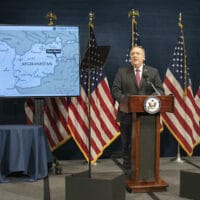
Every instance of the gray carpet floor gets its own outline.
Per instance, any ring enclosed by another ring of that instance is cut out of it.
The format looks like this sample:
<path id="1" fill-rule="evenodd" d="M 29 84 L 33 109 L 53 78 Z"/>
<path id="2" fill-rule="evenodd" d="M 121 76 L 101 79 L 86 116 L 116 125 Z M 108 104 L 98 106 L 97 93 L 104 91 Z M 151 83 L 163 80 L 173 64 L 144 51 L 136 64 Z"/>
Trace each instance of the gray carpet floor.
<path id="1" fill-rule="evenodd" d="M 11 182 L 5 183 L 0 183 L 0 200 L 43 200 L 49 195 L 51 200 L 67 200 L 65 195 L 65 183 L 66 177 L 84 171 L 88 171 L 88 165 L 85 161 L 81 160 L 70 160 L 68 161 L 59 161 L 59 165 L 62 170 L 61 174 L 56 174 L 54 163 L 50 170 L 48 179 L 44 179 L 38 180 L 34 182 L 24 182 L 18 177 L 13 177 Z M 160 175 L 162 179 L 166 181 L 170 185 L 167 187 L 167 191 L 162 192 L 142 193 L 129 193 L 127 190 L 125 193 L 125 200 L 132 200 L 134 199 L 139 200 L 171 200 L 188 199 L 186 198 L 180 198 L 180 170 L 193 170 L 195 171 L 200 169 L 200 157 L 183 157 L 187 161 L 183 163 L 174 161 L 173 158 L 160 158 Z M 95 164 L 91 166 L 91 176 L 96 173 L 116 173 L 123 174 L 121 167 L 121 159 L 114 158 L 116 159 L 101 159 Z M 44 190 L 45 186 L 49 185 L 49 192 L 47 196 Z"/>

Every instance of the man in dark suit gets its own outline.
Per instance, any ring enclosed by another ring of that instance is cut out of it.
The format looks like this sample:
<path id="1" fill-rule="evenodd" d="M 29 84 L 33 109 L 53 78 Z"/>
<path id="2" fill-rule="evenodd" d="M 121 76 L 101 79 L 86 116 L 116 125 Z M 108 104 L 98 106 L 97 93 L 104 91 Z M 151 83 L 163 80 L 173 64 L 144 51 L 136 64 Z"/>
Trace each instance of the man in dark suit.
<path id="1" fill-rule="evenodd" d="M 127 96 L 132 95 L 160 95 L 164 94 L 164 91 L 160 77 L 157 69 L 144 64 L 145 58 L 145 52 L 143 48 L 138 46 L 133 46 L 130 51 L 130 58 L 131 66 L 119 68 L 114 80 L 112 88 L 112 92 L 114 99 L 121 103 Z M 117 119 L 120 123 L 120 127 L 122 143 L 123 159 L 123 166 L 125 170 L 127 169 L 129 170 L 131 165 L 130 164 L 131 140 L 131 113 L 125 113 L 118 110 Z"/>

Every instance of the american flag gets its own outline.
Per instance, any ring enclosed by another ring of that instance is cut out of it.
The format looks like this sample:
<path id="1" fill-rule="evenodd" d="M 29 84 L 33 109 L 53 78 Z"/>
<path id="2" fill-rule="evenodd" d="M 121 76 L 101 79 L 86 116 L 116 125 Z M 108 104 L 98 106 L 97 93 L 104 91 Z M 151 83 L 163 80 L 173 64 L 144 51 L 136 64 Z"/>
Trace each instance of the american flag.
<path id="1" fill-rule="evenodd" d="M 168 129 L 173 135 L 188 155 L 192 156 L 194 146 L 200 141 L 200 131 L 196 104 L 192 89 L 192 85 L 190 77 L 189 68 L 186 61 L 186 54 L 184 41 L 184 37 L 182 27 L 182 23 L 181 25 L 179 21 L 179 28 L 180 26 L 178 41 L 175 48 L 173 55 L 172 60 L 168 69 L 167 70 L 163 84 L 165 91 L 166 95 L 170 94 L 174 95 L 174 113 L 163 113 L 162 118 Z"/>
<path id="2" fill-rule="evenodd" d="M 195 99 L 198 110 L 199 122 L 200 120 L 200 85 L 195 96 Z"/>
<path id="3" fill-rule="evenodd" d="M 141 45 L 140 42 L 140 36 L 137 29 L 137 24 L 134 24 L 134 25 L 133 40 L 131 37 L 129 48 L 128 47 L 127 52 L 125 58 L 125 62 L 128 63 L 130 62 L 130 50 L 132 46 L 140 46 Z"/>
<path id="4" fill-rule="evenodd" d="M 52 151 L 54 150 L 60 146 L 65 142 L 71 138 L 71 136 L 67 127 L 68 111 L 67 101 L 66 97 L 57 97 L 53 98 L 45 98 L 44 101 L 44 129 Z M 33 98 L 28 98 L 25 103 L 25 112 L 27 120 L 27 124 L 33 124 L 34 121 L 35 103 Z"/>
<path id="5" fill-rule="evenodd" d="M 81 67 L 81 71 L 80 80 L 81 84 L 80 89 L 80 96 L 76 97 L 72 97 L 68 109 L 68 126 L 71 132 L 71 134 L 87 161 L 94 163 L 102 154 L 104 149 L 110 145 L 120 134 L 119 130 L 119 126 L 115 119 L 116 119 L 116 110 L 107 79 L 102 65 L 104 64 L 107 54 L 104 52 L 109 50 L 103 47 L 103 51 L 99 51 L 99 47 L 97 45 L 92 24 L 90 24 L 89 27 L 90 34 L 89 43 L 90 48 L 87 52 L 82 62 Z M 88 83 L 88 77 L 90 81 Z M 90 146 L 88 145 L 90 140 Z"/>

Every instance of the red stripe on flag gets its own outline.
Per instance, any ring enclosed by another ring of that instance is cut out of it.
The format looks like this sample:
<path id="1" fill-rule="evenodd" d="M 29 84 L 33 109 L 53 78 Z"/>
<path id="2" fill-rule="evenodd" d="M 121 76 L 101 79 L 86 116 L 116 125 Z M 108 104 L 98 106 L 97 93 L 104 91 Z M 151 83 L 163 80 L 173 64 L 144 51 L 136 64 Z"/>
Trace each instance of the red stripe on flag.
<path id="1" fill-rule="evenodd" d="M 173 135 L 179 140 L 182 145 L 183 149 L 184 148 L 186 147 L 187 153 L 190 154 L 192 153 L 192 149 L 190 144 L 188 144 L 187 140 L 185 138 L 176 126 L 173 121 L 172 122 L 170 118 L 166 113 L 162 113 L 162 117 L 163 117 L 165 121 L 163 122 L 167 122 L 166 124 L 168 128 L 172 131 Z"/>

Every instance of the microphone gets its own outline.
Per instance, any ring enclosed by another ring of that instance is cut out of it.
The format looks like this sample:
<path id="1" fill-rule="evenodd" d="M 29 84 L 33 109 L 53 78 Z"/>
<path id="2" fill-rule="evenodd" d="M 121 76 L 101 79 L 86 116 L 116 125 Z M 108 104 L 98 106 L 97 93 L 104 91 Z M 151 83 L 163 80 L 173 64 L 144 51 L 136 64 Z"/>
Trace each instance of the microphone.
<path id="1" fill-rule="evenodd" d="M 149 83 L 154 90 L 155 92 L 158 96 L 161 96 L 160 92 L 159 92 L 152 82 L 150 81 L 149 80 L 148 73 L 147 75 L 144 71 L 143 76 L 143 77 L 146 81 L 148 85 Z"/>

